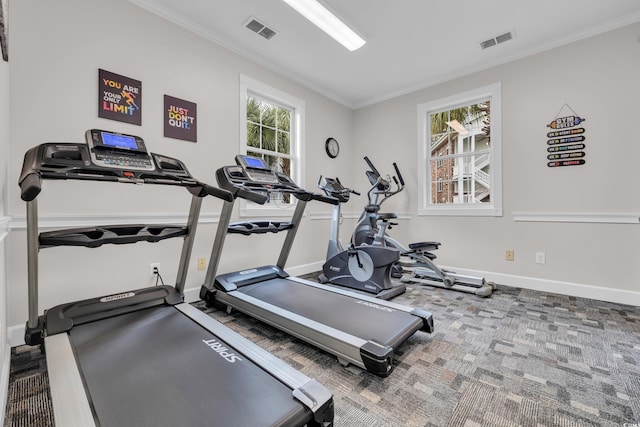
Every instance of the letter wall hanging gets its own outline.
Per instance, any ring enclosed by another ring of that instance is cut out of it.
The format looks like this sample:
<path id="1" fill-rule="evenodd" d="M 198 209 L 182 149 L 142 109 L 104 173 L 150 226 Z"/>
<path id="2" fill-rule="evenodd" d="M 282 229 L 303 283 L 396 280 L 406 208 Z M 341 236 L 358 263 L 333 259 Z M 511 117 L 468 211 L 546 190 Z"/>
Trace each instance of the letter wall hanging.
<path id="1" fill-rule="evenodd" d="M 585 164 L 585 127 L 577 127 L 587 119 L 579 116 L 565 103 L 556 116 L 546 127 L 553 129 L 547 133 L 547 153 L 548 167 L 572 166 Z M 560 117 L 565 107 L 571 112 L 571 115 Z"/>
<path id="2" fill-rule="evenodd" d="M 197 142 L 197 104 L 167 95 L 164 95 L 164 136 L 166 137 L 184 140 L 193 142 Z"/>
<path id="3" fill-rule="evenodd" d="M 98 100 L 98 117 L 124 122 L 141 126 L 142 121 L 142 90 L 140 81 L 116 74 L 105 70 L 99 69 Z"/>

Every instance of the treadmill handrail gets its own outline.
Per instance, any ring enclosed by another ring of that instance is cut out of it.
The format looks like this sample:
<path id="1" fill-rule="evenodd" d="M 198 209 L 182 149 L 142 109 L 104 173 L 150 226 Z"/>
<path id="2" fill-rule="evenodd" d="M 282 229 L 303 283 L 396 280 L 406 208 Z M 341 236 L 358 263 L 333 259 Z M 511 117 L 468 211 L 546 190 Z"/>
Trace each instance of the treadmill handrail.
<path id="1" fill-rule="evenodd" d="M 211 196 L 221 199 L 228 203 L 232 203 L 234 199 L 230 192 L 201 182 L 191 175 L 183 162 L 175 158 L 153 153 L 148 157 L 154 166 L 154 170 L 141 170 L 135 158 L 127 158 L 132 168 L 116 167 L 94 163 L 91 158 L 88 145 L 84 143 L 56 143 L 48 142 L 33 147 L 26 152 L 18 183 L 21 190 L 21 197 L 27 204 L 27 233 L 28 305 L 29 316 L 25 331 L 25 342 L 32 345 L 41 344 L 46 327 L 39 313 L 38 300 L 38 253 L 40 248 L 50 246 L 75 246 L 96 247 L 106 243 L 128 244 L 143 240 L 153 242 L 172 237 L 184 237 L 183 246 L 175 288 L 181 296 L 185 285 L 187 268 L 192 249 L 202 201 L 204 197 Z M 78 229 L 60 230 L 39 235 L 38 220 L 37 197 L 42 189 L 42 183 L 44 179 L 63 180 L 82 180 L 137 184 L 147 184 L 177 186 L 186 188 L 193 197 L 186 227 L 165 225 L 161 227 L 132 225 L 121 225 L 113 227 L 107 232 L 94 228 L 93 232 L 86 229 L 78 234 Z"/>
<path id="2" fill-rule="evenodd" d="M 228 201 L 232 200 L 233 196 L 227 191 L 209 185 L 195 179 L 180 160 L 155 153 L 150 153 L 155 165 L 155 171 L 146 171 L 115 169 L 97 165 L 91 162 L 87 145 L 83 143 L 44 143 L 29 149 L 25 155 L 20 177 L 18 183 L 21 189 L 21 199 L 28 202 L 35 199 L 41 191 L 42 181 L 46 179 L 67 180 L 81 180 L 102 181 L 139 184 L 169 185 L 186 187 L 192 194 L 199 197 L 212 196 Z"/>
<path id="3" fill-rule="evenodd" d="M 305 201 L 315 200 L 334 205 L 341 203 L 337 198 L 318 193 L 312 192 L 300 187 L 291 180 L 287 175 L 277 172 L 271 172 L 275 180 L 276 177 L 279 183 L 251 181 L 241 166 L 236 165 L 220 167 L 216 172 L 216 178 L 218 183 L 222 188 L 231 192 L 235 198 L 240 198 L 262 204 L 266 203 L 269 193 L 291 194 L 298 199 Z"/>

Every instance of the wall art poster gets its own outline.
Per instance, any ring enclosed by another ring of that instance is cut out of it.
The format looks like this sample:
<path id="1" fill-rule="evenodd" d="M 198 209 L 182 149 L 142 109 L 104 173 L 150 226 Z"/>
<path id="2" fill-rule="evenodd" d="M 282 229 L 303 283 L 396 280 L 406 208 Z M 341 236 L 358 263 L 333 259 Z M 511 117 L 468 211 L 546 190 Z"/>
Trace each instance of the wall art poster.
<path id="1" fill-rule="evenodd" d="M 142 123 L 142 90 L 140 81 L 116 74 L 105 70 L 99 69 L 98 102 L 98 117 L 139 125 Z"/>
<path id="2" fill-rule="evenodd" d="M 164 136 L 166 137 L 189 141 L 193 142 L 197 142 L 197 104 L 167 95 L 164 95 Z"/>

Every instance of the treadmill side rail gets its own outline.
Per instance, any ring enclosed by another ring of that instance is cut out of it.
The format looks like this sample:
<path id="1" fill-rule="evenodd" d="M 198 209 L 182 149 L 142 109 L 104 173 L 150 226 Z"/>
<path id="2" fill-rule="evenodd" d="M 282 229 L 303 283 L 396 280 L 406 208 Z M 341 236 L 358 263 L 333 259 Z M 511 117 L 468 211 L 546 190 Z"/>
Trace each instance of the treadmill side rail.
<path id="1" fill-rule="evenodd" d="M 292 389 L 292 395 L 311 410 L 318 425 L 323 426 L 333 426 L 334 411 L 333 406 L 333 395 L 329 390 L 319 383 L 300 372 L 265 350 L 215 320 L 201 311 L 187 303 L 183 303 L 175 306 L 178 310 L 227 343 L 240 353 L 263 368 L 277 379 Z"/>
<path id="2" fill-rule="evenodd" d="M 393 348 L 372 341 L 368 341 L 360 349 L 362 361 L 367 371 L 374 373 L 381 376 L 386 376 L 391 373 L 393 366 L 392 362 L 394 357 L 394 352 Z"/>
<path id="3" fill-rule="evenodd" d="M 427 311 L 422 309 L 417 308 L 413 310 L 412 309 L 411 314 L 412 314 L 423 319 L 424 324 L 422 330 L 429 333 L 433 333 L 434 327 L 433 317 L 431 313 Z"/>
<path id="4" fill-rule="evenodd" d="M 238 291 L 216 293 L 216 301 L 231 307 L 311 344 L 332 354 L 336 355 L 340 359 L 360 367 L 366 369 L 360 350 L 368 341 L 350 334 L 273 305 Z M 380 371 L 371 373 L 385 376 L 389 371 L 386 367 Z"/>
<path id="5" fill-rule="evenodd" d="M 47 368 L 51 392 L 52 403 L 56 425 L 74 427 L 88 427 L 96 425 L 94 418 L 75 359 L 68 334 L 59 334 L 45 338 Z"/>

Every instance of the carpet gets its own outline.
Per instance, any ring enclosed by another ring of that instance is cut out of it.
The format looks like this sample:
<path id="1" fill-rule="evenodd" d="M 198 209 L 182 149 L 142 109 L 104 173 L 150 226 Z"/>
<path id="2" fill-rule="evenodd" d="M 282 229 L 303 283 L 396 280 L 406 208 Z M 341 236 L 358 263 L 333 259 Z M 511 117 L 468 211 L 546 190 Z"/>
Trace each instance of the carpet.
<path id="1" fill-rule="evenodd" d="M 395 370 L 387 378 L 381 378 L 353 366 L 342 367 L 335 357 L 241 313 L 206 308 L 201 301 L 194 305 L 308 376 L 317 380 L 334 393 L 335 426 L 497 427 L 502 426 L 632 426 L 640 423 L 640 307 L 636 307 L 498 285 L 492 296 L 488 298 L 425 286 L 409 285 L 406 293 L 394 298 L 394 302 L 425 309 L 433 313 L 435 328 L 433 335 L 418 331 L 398 349 Z M 5 426 L 53 426 L 44 358 L 37 348 L 23 346 L 12 349 L 11 372 Z"/>

